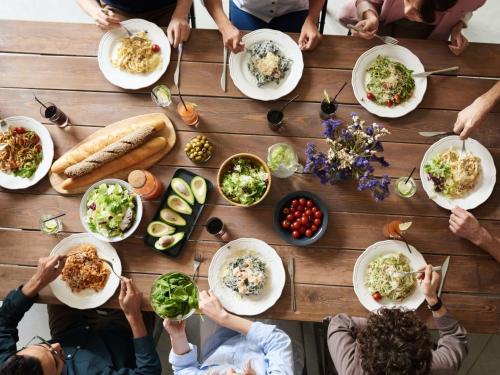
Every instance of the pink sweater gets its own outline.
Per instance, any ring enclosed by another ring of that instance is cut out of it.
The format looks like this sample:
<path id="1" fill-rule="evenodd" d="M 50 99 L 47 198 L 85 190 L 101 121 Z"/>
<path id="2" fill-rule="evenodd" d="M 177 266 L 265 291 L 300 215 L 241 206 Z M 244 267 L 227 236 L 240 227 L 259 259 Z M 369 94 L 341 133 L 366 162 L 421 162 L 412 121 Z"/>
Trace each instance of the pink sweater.
<path id="1" fill-rule="evenodd" d="M 339 20 L 343 25 L 352 24 L 356 24 L 361 18 L 361 13 L 365 11 L 369 8 L 374 9 L 378 14 L 381 27 L 401 19 L 406 18 L 404 12 L 404 0 L 350 0 L 350 2 L 344 7 L 339 15 Z M 448 40 L 452 29 L 461 19 L 466 25 L 473 12 L 484 4 L 487 0 L 458 0 L 457 4 L 445 12 L 439 17 L 437 17 L 435 27 L 432 33 L 430 34 L 429 39 L 442 40 Z"/>

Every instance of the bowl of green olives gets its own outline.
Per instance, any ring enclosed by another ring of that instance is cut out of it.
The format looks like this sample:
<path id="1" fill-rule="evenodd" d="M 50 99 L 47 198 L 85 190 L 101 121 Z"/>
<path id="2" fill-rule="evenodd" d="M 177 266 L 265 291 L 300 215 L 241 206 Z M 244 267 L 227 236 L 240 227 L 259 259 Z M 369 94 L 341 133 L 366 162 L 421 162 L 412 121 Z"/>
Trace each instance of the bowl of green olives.
<path id="1" fill-rule="evenodd" d="M 213 151 L 213 147 L 206 136 L 202 135 L 199 135 L 192 138 L 185 146 L 185 150 L 186 154 L 191 161 L 195 163 L 203 163 L 207 161 L 211 158 Z"/>

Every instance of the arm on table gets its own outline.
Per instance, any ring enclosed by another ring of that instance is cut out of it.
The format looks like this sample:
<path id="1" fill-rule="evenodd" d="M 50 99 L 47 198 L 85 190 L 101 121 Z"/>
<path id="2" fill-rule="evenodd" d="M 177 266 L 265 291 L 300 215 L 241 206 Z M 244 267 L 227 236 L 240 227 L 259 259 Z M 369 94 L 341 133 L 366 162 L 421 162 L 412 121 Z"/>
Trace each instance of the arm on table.
<path id="1" fill-rule="evenodd" d="M 330 320 L 327 335 L 327 341 L 330 354 L 335 367 L 340 374 L 345 374 L 352 373 L 354 369 L 358 367 L 354 360 L 356 348 L 356 338 L 358 331 L 366 325 L 366 319 L 362 318 L 354 318 L 344 314 L 338 314 Z"/>
<path id="2" fill-rule="evenodd" d="M 103 30 L 108 30 L 113 28 L 117 26 L 122 20 L 117 14 L 110 10 L 104 10 L 100 5 L 98 1 L 94 0 L 77 0 L 78 4 L 83 11 L 93 19 L 97 26 Z"/>
<path id="3" fill-rule="evenodd" d="M 190 31 L 190 27 L 188 22 L 190 9 L 192 4 L 192 0 L 178 0 L 175 10 L 172 16 L 169 24 L 167 30 L 167 36 L 171 45 L 175 48 L 177 48 L 179 44 L 184 42 L 189 39 Z"/>
<path id="4" fill-rule="evenodd" d="M 379 9 L 382 3 L 373 1 L 365 0 L 356 0 L 356 7 L 358 18 L 359 20 L 355 26 L 362 31 L 351 30 L 352 35 L 361 37 L 367 39 L 372 39 L 378 30 L 379 24 L 378 16 L 379 18 Z"/>
<path id="5" fill-rule="evenodd" d="M 304 22 L 299 39 L 299 45 L 302 50 L 312 50 L 317 46 L 321 39 L 321 35 L 318 29 L 318 22 L 320 14 L 324 4 L 325 0 L 309 0 L 309 10 L 308 15 Z"/>
<path id="6" fill-rule="evenodd" d="M 241 42 L 242 37 L 241 33 L 231 22 L 225 13 L 222 4 L 222 0 L 204 0 L 203 3 L 211 16 L 217 25 L 219 30 L 222 35 L 224 46 L 234 53 L 240 52 L 244 50 L 244 45 L 242 41 Z"/>

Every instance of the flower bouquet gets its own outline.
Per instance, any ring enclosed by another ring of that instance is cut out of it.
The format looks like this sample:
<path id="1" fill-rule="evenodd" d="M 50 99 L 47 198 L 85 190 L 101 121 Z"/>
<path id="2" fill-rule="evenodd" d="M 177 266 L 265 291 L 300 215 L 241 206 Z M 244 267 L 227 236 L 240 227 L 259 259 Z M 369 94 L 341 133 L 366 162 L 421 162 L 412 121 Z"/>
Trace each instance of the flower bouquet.
<path id="1" fill-rule="evenodd" d="M 370 190 L 376 201 L 381 201 L 389 195 L 389 188 L 390 180 L 388 176 L 377 177 L 373 175 L 374 169 L 372 162 L 378 163 L 384 167 L 388 167 L 389 163 L 385 161 L 384 157 L 376 156 L 377 152 L 383 152 L 383 147 L 380 138 L 391 133 L 382 126 L 375 123 L 366 126 L 356 113 L 351 113 L 352 122 L 343 128 L 341 119 L 328 119 L 323 122 L 324 130 L 323 135 L 329 148 L 326 154 L 317 150 L 315 143 L 308 143 L 306 150 L 306 161 L 305 172 L 310 172 L 319 178 L 322 184 L 328 183 L 332 184 L 350 178 L 358 180 L 358 191 Z"/>

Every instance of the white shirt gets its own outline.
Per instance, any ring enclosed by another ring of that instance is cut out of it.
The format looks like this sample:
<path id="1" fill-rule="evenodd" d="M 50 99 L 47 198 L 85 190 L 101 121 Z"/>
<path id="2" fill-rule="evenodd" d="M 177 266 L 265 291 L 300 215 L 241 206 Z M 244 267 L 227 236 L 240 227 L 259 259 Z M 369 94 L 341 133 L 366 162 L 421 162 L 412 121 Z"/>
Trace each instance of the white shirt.
<path id="1" fill-rule="evenodd" d="M 232 0 L 237 7 L 246 12 L 268 23 L 274 18 L 293 12 L 301 11 L 309 9 L 309 0 Z"/>

